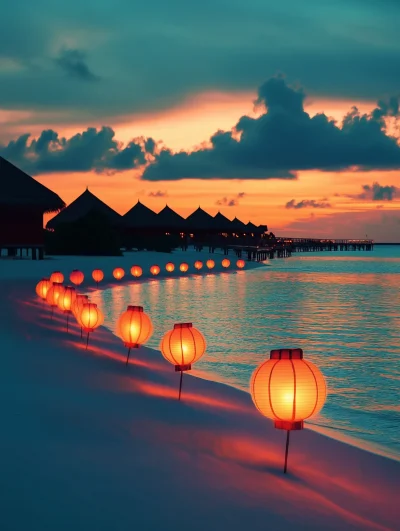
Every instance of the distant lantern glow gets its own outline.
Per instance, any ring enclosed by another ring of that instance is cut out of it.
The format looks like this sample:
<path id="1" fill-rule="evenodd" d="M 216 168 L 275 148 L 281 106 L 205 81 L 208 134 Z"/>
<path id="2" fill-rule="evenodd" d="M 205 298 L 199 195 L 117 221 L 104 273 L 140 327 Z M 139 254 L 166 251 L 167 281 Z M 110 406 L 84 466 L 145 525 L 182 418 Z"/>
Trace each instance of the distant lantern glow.
<path id="1" fill-rule="evenodd" d="M 149 316 L 143 311 L 143 307 L 137 306 L 129 305 L 126 310 L 119 318 L 117 325 L 117 334 L 123 339 L 125 347 L 128 347 L 128 352 L 126 362 L 128 365 L 130 352 L 131 348 L 138 348 L 145 343 L 146 343 L 151 336 L 153 331 L 153 326 Z"/>
<path id="2" fill-rule="evenodd" d="M 141 276 L 143 272 L 141 267 L 136 265 L 135 265 L 133 266 L 132 266 L 130 271 L 132 276 L 137 278 Z"/>
<path id="3" fill-rule="evenodd" d="M 72 312 L 72 307 L 75 301 L 76 297 L 76 291 L 74 287 L 67 286 L 60 294 L 57 301 L 57 304 L 60 310 L 67 314 L 67 330 L 68 332 L 69 316 Z"/>
<path id="4" fill-rule="evenodd" d="M 78 286 L 82 284 L 84 280 L 84 275 L 82 271 L 76 269 L 72 271 L 69 278 L 72 283 Z"/>
<path id="5" fill-rule="evenodd" d="M 226 258 L 222 260 L 222 265 L 224 268 L 228 268 L 230 265 L 230 260 Z"/>
<path id="6" fill-rule="evenodd" d="M 160 272 L 160 267 L 158 265 L 154 265 L 150 267 L 150 270 L 151 274 L 155 276 L 159 274 Z"/>
<path id="7" fill-rule="evenodd" d="M 202 262 L 198 260 L 199 261 L 195 261 L 194 267 L 196 267 L 194 268 L 198 270 L 202 269 L 203 265 L 203 262 Z"/>
<path id="8" fill-rule="evenodd" d="M 82 326 L 83 330 L 88 333 L 87 334 L 86 348 L 87 348 L 89 339 L 89 333 L 92 332 L 101 325 L 104 321 L 104 316 L 100 309 L 97 306 L 97 304 L 88 302 L 88 303 L 83 304 L 82 308 L 80 312 L 77 316 L 78 323 Z"/>
<path id="9" fill-rule="evenodd" d="M 210 259 L 206 261 L 206 265 L 208 269 L 213 269 L 215 266 L 215 261 Z"/>
<path id="10" fill-rule="evenodd" d="M 175 372 L 180 371 L 181 373 L 178 399 L 180 400 L 181 394 L 183 372 L 191 369 L 191 365 L 200 359 L 206 351 L 206 342 L 204 337 L 199 330 L 192 326 L 192 323 L 179 323 L 174 325 L 174 328 L 165 334 L 161 342 L 161 352 L 165 359 L 175 366 Z"/>
<path id="11" fill-rule="evenodd" d="M 180 271 L 183 272 L 187 272 L 189 268 L 189 265 L 186 263 L 181 263 L 180 266 Z"/>
<path id="12" fill-rule="evenodd" d="M 36 286 L 36 293 L 42 300 L 46 300 L 47 293 L 50 288 L 52 285 L 49 278 L 42 278 Z"/>
<path id="13" fill-rule="evenodd" d="M 64 281 L 64 276 L 60 271 L 56 271 L 52 273 L 50 277 L 50 282 L 55 283 L 63 283 Z"/>
<path id="14" fill-rule="evenodd" d="M 118 267 L 113 270 L 113 275 L 115 279 L 120 280 L 124 277 L 125 273 L 124 269 L 120 267 Z"/>
<path id="15" fill-rule="evenodd" d="M 312 363 L 303 359 L 303 349 L 283 349 L 281 350 L 271 350 L 270 359 L 261 364 L 254 372 L 250 384 L 250 388 L 253 401 L 258 410 L 265 416 L 273 420 L 277 429 L 287 430 L 284 472 L 286 473 L 290 431 L 303 429 L 303 421 L 321 410 L 325 402 L 327 394 L 327 389 L 324 377 L 318 368 Z"/>
<path id="16" fill-rule="evenodd" d="M 168 262 L 170 263 L 167 263 L 165 269 L 166 267 L 167 272 L 173 272 L 175 268 L 174 264 L 172 262 Z"/>
<path id="17" fill-rule="evenodd" d="M 95 269 L 92 273 L 92 277 L 96 283 L 97 287 L 99 283 L 100 282 L 103 280 L 104 276 L 104 275 L 103 271 L 99 269 Z"/>
<path id="18" fill-rule="evenodd" d="M 52 310 L 51 317 L 53 317 L 54 307 L 58 307 L 58 299 L 60 295 L 65 288 L 64 287 L 61 283 L 54 282 L 50 288 L 48 290 L 46 295 L 46 299 L 47 303 L 51 306 Z"/>
<path id="19" fill-rule="evenodd" d="M 242 259 L 238 259 L 240 260 L 237 260 L 236 264 L 239 269 L 241 269 L 245 267 L 245 261 Z"/>

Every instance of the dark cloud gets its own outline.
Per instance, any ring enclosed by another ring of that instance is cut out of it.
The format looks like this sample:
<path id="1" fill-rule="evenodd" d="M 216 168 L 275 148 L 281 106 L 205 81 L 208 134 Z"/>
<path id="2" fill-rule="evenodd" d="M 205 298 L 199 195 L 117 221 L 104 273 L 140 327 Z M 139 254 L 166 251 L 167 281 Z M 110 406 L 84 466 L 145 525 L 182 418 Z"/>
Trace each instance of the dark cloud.
<path id="1" fill-rule="evenodd" d="M 240 192 L 235 196 L 231 198 L 230 198 L 226 196 L 218 200 L 217 200 L 215 204 L 219 206 L 226 206 L 231 207 L 236 206 L 239 204 L 239 200 L 246 196 L 245 192 Z"/>
<path id="2" fill-rule="evenodd" d="M 283 77 L 276 77 L 270 79 L 259 88 L 256 104 L 264 109 L 264 114 L 257 118 L 242 115 L 232 132 L 218 131 L 210 139 L 210 147 L 198 149 L 189 153 L 184 152 L 174 153 L 167 149 L 161 149 L 155 156 L 155 162 L 145 169 L 142 179 L 152 181 L 191 178 L 210 179 L 215 178 L 267 179 L 271 178 L 294 179 L 297 171 L 315 169 L 327 171 L 337 171 L 356 168 L 360 170 L 400 168 L 400 147 L 398 141 L 386 132 L 385 117 L 399 115 L 398 99 L 392 98 L 387 102 L 379 102 L 371 114 L 362 114 L 354 107 L 344 118 L 342 124 L 338 124 L 323 113 L 312 117 L 304 111 L 305 94 L 302 89 L 296 89 L 287 85 Z"/>
<path id="3" fill-rule="evenodd" d="M 65 49 L 60 52 L 59 56 L 55 59 L 55 63 L 62 69 L 64 70 L 67 75 L 86 81 L 96 81 L 99 79 L 90 69 L 86 61 L 85 53 L 80 50 L 72 49 Z"/>
<path id="4" fill-rule="evenodd" d="M 375 182 L 371 185 L 366 184 L 361 187 L 363 191 L 359 194 L 341 194 L 339 193 L 333 194 L 337 197 L 346 197 L 352 199 L 370 201 L 392 201 L 396 197 L 399 192 L 399 188 L 393 185 L 381 185 L 377 182 Z"/>
<path id="5" fill-rule="evenodd" d="M 165 197 L 169 196 L 168 195 L 167 191 L 164 191 L 159 190 L 155 191 L 150 191 L 148 194 L 149 197 L 161 198 Z"/>
<path id="6" fill-rule="evenodd" d="M 137 168 L 146 164 L 146 145 L 152 145 L 149 139 L 138 138 L 131 141 L 124 147 L 114 139 L 115 132 L 109 127 L 103 127 L 99 130 L 90 127 L 82 133 L 77 134 L 68 139 L 59 136 L 57 132 L 50 130 L 44 130 L 38 138 L 30 141 L 30 134 L 25 134 L 4 146 L 0 145 L 0 155 L 1 155 L 32 175 L 55 172 L 115 171 Z"/>
<path id="7" fill-rule="evenodd" d="M 292 209 L 315 208 L 330 208 L 331 204 L 330 203 L 325 201 L 307 200 L 303 200 L 296 203 L 295 199 L 292 199 L 292 200 L 286 203 L 285 208 L 288 209 Z"/>

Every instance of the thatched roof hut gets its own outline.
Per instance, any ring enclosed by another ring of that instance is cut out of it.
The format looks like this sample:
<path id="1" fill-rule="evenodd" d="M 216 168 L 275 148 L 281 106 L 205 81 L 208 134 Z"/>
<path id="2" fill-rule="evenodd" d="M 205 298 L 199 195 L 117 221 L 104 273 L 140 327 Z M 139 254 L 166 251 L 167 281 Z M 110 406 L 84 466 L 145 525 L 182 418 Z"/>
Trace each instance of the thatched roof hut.
<path id="1" fill-rule="evenodd" d="M 209 231 L 214 232 L 215 230 L 214 218 L 209 214 L 199 207 L 195 211 L 186 218 L 186 223 L 188 228 L 193 231 L 197 230 L 202 231 Z"/>
<path id="2" fill-rule="evenodd" d="M 247 230 L 246 224 L 244 223 L 236 217 L 232 220 L 231 225 L 231 227 L 234 232 L 239 233 L 245 233 Z"/>
<path id="3" fill-rule="evenodd" d="M 183 232 L 186 227 L 186 223 L 185 219 L 173 210 L 167 205 L 157 214 L 156 224 L 158 228 L 162 228 L 169 232 L 176 231 Z"/>
<path id="4" fill-rule="evenodd" d="M 152 210 L 143 204 L 138 200 L 136 204 L 123 216 L 123 223 L 125 227 L 132 229 L 149 229 L 153 228 L 157 226 L 157 214 Z"/>
<path id="5" fill-rule="evenodd" d="M 92 213 L 100 214 L 109 221 L 111 226 L 119 226 L 122 217 L 115 211 L 91 192 L 87 188 L 84 192 L 47 223 L 46 227 L 50 229 L 55 229 L 61 224 L 72 223 L 81 219 Z"/>
<path id="6" fill-rule="evenodd" d="M 0 200 L 0 208 L 9 207 L 13 207 L 32 208 L 42 213 L 57 212 L 66 206 L 64 201 L 55 193 L 18 168 L 0 155 L 0 183 L 1 187 Z"/>
<path id="7" fill-rule="evenodd" d="M 232 222 L 225 216 L 220 212 L 218 212 L 214 217 L 214 226 L 216 231 L 223 233 L 233 232 Z"/>
<path id="8" fill-rule="evenodd" d="M 256 225 L 249 221 L 246 226 L 246 232 L 249 233 L 256 234 L 260 234 L 261 232 L 259 228 Z"/>

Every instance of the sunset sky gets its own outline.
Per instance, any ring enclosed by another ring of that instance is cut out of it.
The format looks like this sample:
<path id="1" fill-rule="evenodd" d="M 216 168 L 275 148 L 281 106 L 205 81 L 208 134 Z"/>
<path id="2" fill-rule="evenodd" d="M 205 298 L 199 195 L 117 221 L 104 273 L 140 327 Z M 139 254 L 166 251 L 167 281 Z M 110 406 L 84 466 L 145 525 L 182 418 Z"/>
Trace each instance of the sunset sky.
<path id="1" fill-rule="evenodd" d="M 68 204 L 87 188 L 120 213 L 125 213 L 138 199 L 158 212 L 167 203 L 185 217 L 200 205 L 214 215 L 219 210 L 228 217 L 267 224 L 275 234 L 291 236 L 370 237 L 380 241 L 400 241 L 400 130 L 399 111 L 400 77 L 399 0 L 303 0 L 246 0 L 204 0 L 200 3 L 177 1 L 141 3 L 119 0 L 112 3 L 90 0 L 63 2 L 21 0 L 8 5 L 0 20 L 0 154 L 59 194 Z"/>

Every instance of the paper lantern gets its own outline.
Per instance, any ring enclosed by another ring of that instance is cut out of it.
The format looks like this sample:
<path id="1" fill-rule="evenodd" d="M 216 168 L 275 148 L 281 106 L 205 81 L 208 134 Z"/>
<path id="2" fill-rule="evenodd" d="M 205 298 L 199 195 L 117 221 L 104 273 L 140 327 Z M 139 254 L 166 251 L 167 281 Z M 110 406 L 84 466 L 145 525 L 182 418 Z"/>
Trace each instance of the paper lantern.
<path id="1" fill-rule="evenodd" d="M 209 268 L 207 269 L 211 269 L 215 267 L 215 261 L 210 259 L 206 261 L 206 266 Z"/>
<path id="2" fill-rule="evenodd" d="M 150 267 L 150 270 L 151 274 L 155 276 L 159 274 L 160 272 L 160 267 L 158 265 L 154 265 Z"/>
<path id="3" fill-rule="evenodd" d="M 202 269 L 203 265 L 204 264 L 200 261 L 196 261 L 194 265 L 195 269 L 199 270 Z"/>
<path id="4" fill-rule="evenodd" d="M 57 304 L 60 310 L 67 314 L 67 330 L 68 332 L 69 316 L 72 312 L 72 307 L 74 302 L 76 298 L 76 291 L 74 287 L 67 286 L 60 294 L 57 301 Z"/>
<path id="5" fill-rule="evenodd" d="M 168 272 L 173 272 L 175 268 L 174 264 L 170 262 L 166 264 L 166 267 L 165 267 Z"/>
<path id="6" fill-rule="evenodd" d="M 92 273 L 92 277 L 95 281 L 98 288 L 99 281 L 100 282 L 103 280 L 104 276 L 104 275 L 103 271 L 99 269 L 95 269 Z"/>
<path id="7" fill-rule="evenodd" d="M 134 265 L 133 267 L 132 265 L 131 271 L 130 269 L 132 276 L 133 276 L 137 278 L 141 276 L 143 271 L 142 272 L 142 268 L 140 266 Z"/>
<path id="8" fill-rule="evenodd" d="M 55 283 L 63 283 L 64 281 L 64 276 L 60 271 L 56 271 L 52 273 L 50 277 L 50 282 Z"/>
<path id="9" fill-rule="evenodd" d="M 192 364 L 199 360 L 206 350 L 206 342 L 204 337 L 199 330 L 193 327 L 192 323 L 179 323 L 174 325 L 173 329 L 165 334 L 161 342 L 161 352 L 165 359 L 175 366 L 175 372 L 181 371 L 178 400 L 180 400 L 181 396 L 183 372 L 191 369 Z"/>
<path id="10" fill-rule="evenodd" d="M 241 269 L 245 267 L 245 261 L 242 259 L 238 259 L 240 260 L 237 260 L 236 264 L 239 269 Z"/>
<path id="11" fill-rule="evenodd" d="M 81 294 L 77 294 L 73 303 L 72 304 L 72 312 L 78 322 L 79 325 L 80 323 L 78 317 L 83 307 L 83 305 L 89 302 L 88 296 L 86 295 Z M 81 330 L 81 338 L 82 336 L 82 326 L 80 326 Z"/>
<path id="12" fill-rule="evenodd" d="M 88 302 L 88 303 L 83 304 L 82 308 L 80 312 L 77 316 L 77 320 L 87 334 L 86 348 L 87 348 L 89 339 L 89 333 L 92 332 L 104 322 L 104 316 L 100 309 L 97 306 L 97 304 Z"/>
<path id="13" fill-rule="evenodd" d="M 124 277 L 125 273 L 124 269 L 120 267 L 118 267 L 113 270 L 113 275 L 115 279 L 120 280 Z"/>
<path id="14" fill-rule="evenodd" d="M 226 258 L 222 260 L 222 265 L 224 268 L 228 268 L 230 265 L 230 260 Z"/>
<path id="15" fill-rule="evenodd" d="M 46 300 L 47 293 L 49 289 L 52 285 L 49 278 L 42 278 L 36 286 L 36 293 L 42 300 Z"/>
<path id="16" fill-rule="evenodd" d="M 181 263 L 180 266 L 180 271 L 183 272 L 187 272 L 189 268 L 189 265 L 186 263 Z"/>
<path id="17" fill-rule="evenodd" d="M 84 275 L 82 271 L 75 269 L 74 269 L 71 273 L 69 278 L 72 283 L 78 286 L 81 285 L 84 280 Z"/>
<path id="18" fill-rule="evenodd" d="M 53 318 L 54 307 L 57 307 L 58 303 L 58 299 L 60 295 L 64 289 L 64 286 L 60 283 L 54 282 L 50 288 L 48 290 L 46 295 L 46 299 L 47 303 L 51 306 L 52 309 L 51 318 Z"/>
<path id="19" fill-rule="evenodd" d="M 250 388 L 253 401 L 258 410 L 265 416 L 273 420 L 277 429 L 287 430 L 284 471 L 286 474 L 290 431 L 303 429 L 303 421 L 320 411 L 326 400 L 327 390 L 324 377 L 318 368 L 312 363 L 303 359 L 303 349 L 270 350 L 270 359 L 263 363 L 254 371 L 251 381 Z"/>
<path id="20" fill-rule="evenodd" d="M 131 348 L 138 348 L 145 343 L 146 343 L 152 334 L 153 330 L 153 325 L 148 315 L 143 311 L 143 307 L 137 306 L 129 305 L 126 310 L 119 318 L 117 325 L 117 332 L 124 342 L 124 345 L 128 348 L 128 352 L 126 362 L 128 365 Z"/>

